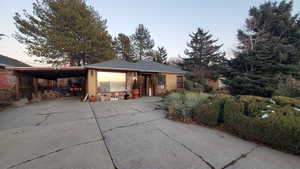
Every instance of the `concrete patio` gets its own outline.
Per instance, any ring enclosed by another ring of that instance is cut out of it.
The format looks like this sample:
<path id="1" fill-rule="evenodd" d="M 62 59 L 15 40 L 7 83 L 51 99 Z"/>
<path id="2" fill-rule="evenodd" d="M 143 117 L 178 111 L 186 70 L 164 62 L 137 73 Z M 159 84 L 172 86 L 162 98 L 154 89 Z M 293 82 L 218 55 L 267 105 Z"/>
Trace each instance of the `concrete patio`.
<path id="1" fill-rule="evenodd" d="M 147 97 L 135 100 L 88 103 L 81 102 L 76 98 L 67 98 L 30 104 L 26 106 L 0 111 L 0 169 L 7 169 L 79 169 L 196 169 L 300 169 L 300 157 L 291 155 L 249 142 L 219 131 L 195 125 L 189 125 L 171 121 L 164 118 L 164 112 L 160 110 L 155 110 L 156 105 L 161 104 L 159 97 Z"/>

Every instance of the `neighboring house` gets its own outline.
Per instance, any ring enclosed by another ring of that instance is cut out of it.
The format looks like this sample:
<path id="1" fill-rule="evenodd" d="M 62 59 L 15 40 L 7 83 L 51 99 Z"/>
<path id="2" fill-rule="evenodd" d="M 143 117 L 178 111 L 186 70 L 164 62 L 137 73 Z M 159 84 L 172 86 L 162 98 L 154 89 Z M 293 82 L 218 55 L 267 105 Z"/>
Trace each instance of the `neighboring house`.
<path id="1" fill-rule="evenodd" d="M 85 85 L 82 87 L 90 97 L 96 97 L 100 100 L 112 100 L 122 98 L 126 93 L 130 95 L 135 79 L 138 83 L 140 92 L 140 96 L 149 96 L 160 95 L 168 91 L 184 87 L 184 75 L 186 72 L 178 68 L 176 68 L 163 64 L 147 61 L 141 61 L 134 63 L 121 60 L 113 60 L 80 67 L 69 67 L 55 68 L 51 67 L 45 68 L 11 67 L 6 69 L 13 71 L 21 76 L 26 75 L 32 76 L 34 78 L 41 78 L 45 79 L 56 80 L 60 78 L 81 77 L 85 79 Z"/>
<path id="2" fill-rule="evenodd" d="M 216 80 L 208 79 L 207 81 L 208 85 L 212 87 L 214 90 L 218 90 L 223 89 L 226 87 L 224 83 L 221 81 L 225 79 L 224 78 L 220 78 Z"/>
<path id="3" fill-rule="evenodd" d="M 17 80 L 16 74 L 12 71 L 5 69 L 7 67 L 30 67 L 30 66 L 24 63 L 14 59 L 1 55 L 0 56 L 0 104 L 7 103 L 14 99 L 16 94 Z"/>

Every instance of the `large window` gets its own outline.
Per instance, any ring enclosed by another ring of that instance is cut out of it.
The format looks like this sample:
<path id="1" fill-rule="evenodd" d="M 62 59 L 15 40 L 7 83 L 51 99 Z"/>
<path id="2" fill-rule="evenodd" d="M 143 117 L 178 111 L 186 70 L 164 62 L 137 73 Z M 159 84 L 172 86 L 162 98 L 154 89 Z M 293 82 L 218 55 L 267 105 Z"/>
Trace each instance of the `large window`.
<path id="1" fill-rule="evenodd" d="M 126 73 L 110 72 L 97 72 L 97 88 L 98 92 L 118 92 L 125 91 L 126 81 Z"/>

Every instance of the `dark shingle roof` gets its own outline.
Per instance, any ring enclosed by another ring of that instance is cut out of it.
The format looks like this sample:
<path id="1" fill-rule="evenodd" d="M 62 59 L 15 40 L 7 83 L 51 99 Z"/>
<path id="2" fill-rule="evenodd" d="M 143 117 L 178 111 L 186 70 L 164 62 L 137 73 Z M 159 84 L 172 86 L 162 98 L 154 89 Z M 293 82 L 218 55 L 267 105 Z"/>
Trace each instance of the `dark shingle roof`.
<path id="1" fill-rule="evenodd" d="M 106 61 L 98 63 L 92 64 L 87 66 L 87 68 L 94 68 L 109 69 L 126 70 L 139 70 L 137 66 L 136 67 L 135 63 L 128 62 L 123 60 L 109 60 L 111 61 Z"/>
<path id="2" fill-rule="evenodd" d="M 5 67 L 31 67 L 30 65 L 26 64 L 15 59 L 10 58 L 2 55 L 0 55 L 0 66 Z"/>
<path id="3" fill-rule="evenodd" d="M 106 61 L 90 65 L 87 66 L 87 68 L 107 69 L 122 70 L 140 71 L 153 72 L 173 73 L 177 73 L 181 74 L 186 73 L 186 72 L 178 68 L 171 67 L 171 66 L 154 62 L 148 61 L 139 61 L 135 63 L 128 62 L 123 60 L 109 60 L 111 61 Z"/>
<path id="4" fill-rule="evenodd" d="M 142 71 L 160 72 L 171 73 L 187 73 L 179 68 L 172 67 L 168 65 L 162 64 L 156 62 L 148 61 L 139 61 L 135 63 L 139 68 Z"/>

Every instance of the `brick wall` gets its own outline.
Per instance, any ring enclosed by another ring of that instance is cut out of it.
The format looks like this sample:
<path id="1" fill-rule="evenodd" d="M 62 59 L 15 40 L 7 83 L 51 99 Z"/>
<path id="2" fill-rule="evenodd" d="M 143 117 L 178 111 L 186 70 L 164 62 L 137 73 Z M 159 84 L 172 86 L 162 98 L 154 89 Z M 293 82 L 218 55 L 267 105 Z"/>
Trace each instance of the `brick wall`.
<path id="1" fill-rule="evenodd" d="M 0 89 L 11 89 L 15 87 L 16 83 L 16 79 L 17 79 L 15 75 L 14 76 L 13 72 L 4 70 L 0 70 Z"/>

